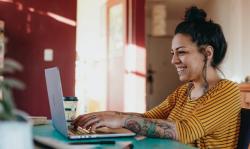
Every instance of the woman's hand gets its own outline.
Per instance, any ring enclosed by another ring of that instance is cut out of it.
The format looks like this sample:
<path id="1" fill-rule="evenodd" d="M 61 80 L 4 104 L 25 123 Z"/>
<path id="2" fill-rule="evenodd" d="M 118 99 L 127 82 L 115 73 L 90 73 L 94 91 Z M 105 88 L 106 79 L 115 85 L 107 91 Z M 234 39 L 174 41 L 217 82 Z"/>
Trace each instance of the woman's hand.
<path id="1" fill-rule="evenodd" d="M 97 112 L 81 115 L 76 118 L 72 123 L 76 129 L 79 126 L 85 129 L 91 129 L 89 130 L 94 131 L 97 129 L 95 128 L 104 127 L 115 128 L 119 128 L 123 127 L 125 120 L 127 116 L 120 113 L 121 112 L 109 111 L 106 111 L 102 112 Z"/>

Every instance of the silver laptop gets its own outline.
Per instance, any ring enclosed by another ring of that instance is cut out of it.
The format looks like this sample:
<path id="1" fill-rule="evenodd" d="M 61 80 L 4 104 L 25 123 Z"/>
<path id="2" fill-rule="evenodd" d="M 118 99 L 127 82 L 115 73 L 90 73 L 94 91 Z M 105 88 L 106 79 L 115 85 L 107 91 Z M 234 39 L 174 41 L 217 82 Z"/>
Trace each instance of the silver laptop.
<path id="1" fill-rule="evenodd" d="M 107 128 L 101 129 L 105 131 L 99 131 L 102 133 L 82 133 L 80 134 L 79 132 L 72 134 L 72 131 L 70 131 L 70 125 L 66 120 L 64 106 L 63 99 L 63 95 L 61 83 L 60 74 L 59 69 L 56 67 L 52 67 L 54 68 L 49 68 L 45 69 L 45 74 L 47 89 L 48 95 L 51 114 L 53 127 L 62 134 L 70 139 L 95 138 L 119 137 L 121 137 L 136 136 L 134 135 L 136 134 L 126 129 L 111 129 Z"/>

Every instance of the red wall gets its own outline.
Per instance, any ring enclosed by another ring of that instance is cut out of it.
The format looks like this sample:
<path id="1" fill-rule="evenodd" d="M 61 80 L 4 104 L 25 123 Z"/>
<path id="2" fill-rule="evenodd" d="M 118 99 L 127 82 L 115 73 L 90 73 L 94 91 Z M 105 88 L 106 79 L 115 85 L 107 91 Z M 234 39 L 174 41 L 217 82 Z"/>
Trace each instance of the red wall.
<path id="1" fill-rule="evenodd" d="M 137 50 L 144 50 L 146 56 L 146 52 L 145 37 L 146 36 L 145 33 L 146 32 L 145 29 L 146 24 L 145 21 L 145 0 L 132 0 L 132 21 L 133 19 L 132 26 L 132 34 L 136 36 L 133 36 L 132 39 L 132 44 L 135 45 L 140 48 L 135 49 Z M 130 72 L 133 74 L 137 76 L 144 77 L 145 79 L 146 75 L 146 72 L 140 72 L 136 70 L 137 71 Z M 144 58 L 146 59 L 146 57 Z M 146 60 L 144 61 L 146 62 Z"/>
<path id="2" fill-rule="evenodd" d="M 135 42 L 134 44 L 140 47 L 145 48 L 145 0 L 132 0 L 132 5 L 133 9 L 132 12 L 134 13 L 133 16 L 133 33 L 137 36 L 133 37 L 135 38 Z"/>
<path id="3" fill-rule="evenodd" d="M 5 33 L 8 38 L 7 49 L 7 56 L 16 59 L 24 66 L 24 70 L 15 74 L 15 77 L 23 81 L 26 85 L 26 89 L 23 91 L 14 91 L 16 105 L 20 109 L 25 111 L 31 115 L 39 115 L 50 116 L 47 94 L 44 75 L 44 68 L 55 66 L 58 66 L 61 72 L 61 76 L 64 95 L 74 95 L 75 75 L 75 62 L 76 52 L 75 48 L 76 38 L 76 27 L 58 21 L 46 15 L 48 11 L 69 19 L 76 21 L 76 0 L 13 0 L 13 3 L 5 2 L 0 2 L 0 19 L 5 21 Z M 50 48 L 54 49 L 54 60 L 51 62 L 45 62 L 43 59 L 43 50 L 46 48 Z M 30 8 L 34 8 L 34 13 Z"/>

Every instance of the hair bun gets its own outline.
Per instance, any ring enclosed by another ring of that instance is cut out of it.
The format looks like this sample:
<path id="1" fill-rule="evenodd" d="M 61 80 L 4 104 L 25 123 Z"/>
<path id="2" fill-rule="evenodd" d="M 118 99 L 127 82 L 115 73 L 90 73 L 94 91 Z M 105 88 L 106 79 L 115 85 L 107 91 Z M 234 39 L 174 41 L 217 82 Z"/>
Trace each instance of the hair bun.
<path id="1" fill-rule="evenodd" d="M 193 7 L 188 8 L 185 13 L 185 21 L 196 22 L 205 22 L 206 20 L 206 16 L 207 16 L 206 12 L 202 9 L 199 9 L 195 6 L 191 6 Z"/>

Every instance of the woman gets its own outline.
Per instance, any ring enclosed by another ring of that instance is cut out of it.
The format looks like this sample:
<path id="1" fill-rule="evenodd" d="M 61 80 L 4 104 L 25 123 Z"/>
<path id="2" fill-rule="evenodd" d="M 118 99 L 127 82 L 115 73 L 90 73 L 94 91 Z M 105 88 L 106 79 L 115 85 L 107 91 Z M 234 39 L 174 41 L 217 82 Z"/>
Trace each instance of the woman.
<path id="1" fill-rule="evenodd" d="M 180 80 L 186 83 L 178 88 L 171 94 L 158 106 L 143 114 L 135 113 L 123 113 L 111 111 L 91 113 L 79 116 L 73 123 L 73 125 L 94 130 L 99 127 L 106 126 L 112 128 L 118 128 L 123 127 L 132 130 L 138 134 L 150 137 L 156 137 L 174 139 L 184 143 L 189 144 L 201 148 L 236 148 L 239 129 L 240 93 L 237 84 L 231 81 L 221 78 L 218 72 L 218 66 L 224 58 L 227 49 L 227 45 L 221 27 L 217 24 L 211 21 L 206 21 L 206 15 L 205 11 L 196 7 L 191 7 L 186 11 L 185 20 L 178 25 L 175 31 L 175 35 L 172 41 L 172 48 L 170 51 L 172 55 L 172 63 L 176 67 Z"/>

